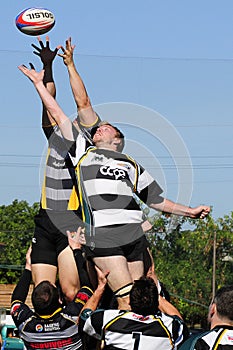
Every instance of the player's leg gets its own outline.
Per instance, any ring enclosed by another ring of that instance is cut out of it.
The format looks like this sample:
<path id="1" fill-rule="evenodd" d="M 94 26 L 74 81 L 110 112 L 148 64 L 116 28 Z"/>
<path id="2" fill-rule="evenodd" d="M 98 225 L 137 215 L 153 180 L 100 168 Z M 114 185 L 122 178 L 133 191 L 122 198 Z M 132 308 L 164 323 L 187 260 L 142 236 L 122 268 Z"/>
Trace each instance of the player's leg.
<path id="1" fill-rule="evenodd" d="M 57 273 L 57 259 L 55 246 L 52 240 L 48 231 L 49 224 L 47 218 L 46 214 L 42 209 L 35 218 L 35 228 L 34 235 L 32 241 L 31 263 L 32 265 L 32 278 L 36 287 L 41 281 L 47 280 L 55 284 Z"/>
<path id="2" fill-rule="evenodd" d="M 110 271 L 108 278 L 108 282 L 109 286 L 112 290 L 112 291 L 117 293 L 118 309 L 130 309 L 129 302 L 129 292 L 133 281 L 129 270 L 127 261 L 124 256 L 107 256 L 105 257 L 97 257 L 93 258 L 94 263 L 103 271 Z M 120 295 L 122 291 L 122 296 Z"/>
<path id="3" fill-rule="evenodd" d="M 144 235 L 143 236 L 134 242 L 130 245 L 125 253 L 128 263 L 130 273 L 132 277 L 133 281 L 140 278 L 140 277 L 144 275 L 144 252 L 147 252 L 147 247 L 148 243 Z"/>
<path id="4" fill-rule="evenodd" d="M 57 271 L 57 267 L 53 265 L 39 263 L 37 264 L 33 264 L 31 265 L 32 269 L 32 279 L 36 287 L 41 281 L 47 280 L 51 282 L 51 283 L 55 283 L 56 281 Z"/>
<path id="5" fill-rule="evenodd" d="M 65 246 L 67 247 L 61 251 L 58 256 L 58 267 L 59 279 L 61 288 L 66 300 L 68 301 L 72 301 L 75 297 L 77 293 L 80 288 L 80 284 L 78 272 L 77 268 L 73 254 L 73 252 L 69 246 Z"/>
<path id="6" fill-rule="evenodd" d="M 138 260 L 140 261 L 136 261 L 128 262 L 128 265 L 129 271 L 133 281 L 139 279 L 142 275 L 143 277 L 144 271 L 144 265 L 142 260 Z"/>

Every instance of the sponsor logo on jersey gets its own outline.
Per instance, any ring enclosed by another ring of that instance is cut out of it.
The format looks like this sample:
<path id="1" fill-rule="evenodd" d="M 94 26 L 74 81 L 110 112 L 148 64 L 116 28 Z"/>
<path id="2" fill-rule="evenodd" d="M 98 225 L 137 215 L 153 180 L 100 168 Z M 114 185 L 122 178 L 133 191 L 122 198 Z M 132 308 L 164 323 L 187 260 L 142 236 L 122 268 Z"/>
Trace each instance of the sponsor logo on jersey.
<path id="1" fill-rule="evenodd" d="M 17 312 L 19 308 L 21 305 L 20 303 L 15 303 L 12 307 L 10 313 L 12 315 L 17 316 L 18 312 Z"/>
<path id="2" fill-rule="evenodd" d="M 47 332 L 51 332 L 60 330 L 60 326 L 58 322 L 53 323 L 45 324 L 44 325 L 44 330 Z"/>
<path id="3" fill-rule="evenodd" d="M 145 316 L 134 314 L 132 315 L 133 317 L 134 318 L 141 321 L 145 321 L 149 319 L 150 317 L 149 316 Z"/>
<path id="4" fill-rule="evenodd" d="M 128 170 L 130 170 L 130 168 L 131 168 L 129 164 L 125 163 L 117 163 L 117 166 L 125 168 Z"/>
<path id="5" fill-rule="evenodd" d="M 43 330 L 43 326 L 41 324 L 37 324 L 35 327 L 36 332 L 42 332 Z"/>
<path id="6" fill-rule="evenodd" d="M 63 168 L 65 166 L 65 162 L 61 162 L 55 161 L 51 164 L 53 164 L 54 168 Z"/>
<path id="7" fill-rule="evenodd" d="M 100 168 L 100 173 L 105 176 L 109 176 L 114 177 L 117 181 L 120 178 L 125 178 L 126 176 L 126 172 L 124 170 L 117 168 L 113 168 L 110 166 L 103 166 L 101 167 Z"/>
<path id="8" fill-rule="evenodd" d="M 103 162 L 104 158 L 105 157 L 101 156 L 95 155 L 91 160 L 91 162 L 95 162 L 93 161 L 99 162 Z"/>

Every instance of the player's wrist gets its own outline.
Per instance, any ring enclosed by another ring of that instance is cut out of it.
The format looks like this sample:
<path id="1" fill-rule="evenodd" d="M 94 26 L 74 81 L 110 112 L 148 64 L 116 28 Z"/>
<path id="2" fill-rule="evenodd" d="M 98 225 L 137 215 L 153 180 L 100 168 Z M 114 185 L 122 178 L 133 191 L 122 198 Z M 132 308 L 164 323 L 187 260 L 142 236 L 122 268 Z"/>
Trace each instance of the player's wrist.
<path id="1" fill-rule="evenodd" d="M 54 82 L 52 68 L 52 64 L 50 65 L 49 63 L 48 65 L 44 65 L 44 68 L 43 68 L 45 72 L 44 71 L 44 76 L 43 80 L 44 84 L 51 82 Z"/>
<path id="2" fill-rule="evenodd" d="M 188 217 L 192 217 L 193 213 L 192 214 L 193 208 L 189 206 L 187 209 L 186 214 Z"/>

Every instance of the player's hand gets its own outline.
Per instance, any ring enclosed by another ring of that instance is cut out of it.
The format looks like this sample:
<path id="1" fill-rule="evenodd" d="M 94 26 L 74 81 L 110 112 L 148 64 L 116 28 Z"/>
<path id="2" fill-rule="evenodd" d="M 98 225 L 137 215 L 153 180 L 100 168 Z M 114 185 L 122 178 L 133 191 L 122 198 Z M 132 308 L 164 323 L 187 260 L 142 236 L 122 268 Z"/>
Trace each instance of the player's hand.
<path id="1" fill-rule="evenodd" d="M 17 68 L 35 84 L 35 85 L 40 82 L 43 81 L 44 74 L 44 70 L 39 71 L 41 72 L 36 72 L 36 71 L 32 63 L 29 63 L 31 69 L 29 69 L 24 65 L 17 66 L 19 67 Z"/>
<path id="2" fill-rule="evenodd" d="M 73 250 L 76 249 L 81 249 L 84 244 L 85 246 L 86 242 L 85 235 L 85 230 L 81 227 L 80 227 L 76 230 L 78 231 L 71 231 L 73 232 L 67 231 L 66 231 L 68 238 L 69 245 Z"/>
<path id="3" fill-rule="evenodd" d="M 71 37 L 69 37 L 66 41 L 66 48 L 65 48 L 62 46 L 60 46 L 60 48 L 63 52 L 63 54 L 58 53 L 58 56 L 62 57 L 65 65 L 68 66 L 72 64 L 73 64 L 73 54 L 75 47 L 75 45 L 71 45 Z"/>
<path id="4" fill-rule="evenodd" d="M 109 275 L 110 271 L 101 272 L 103 271 L 95 265 L 95 269 L 97 273 L 98 287 L 99 288 L 104 288 L 107 283 L 107 276 Z"/>
<path id="5" fill-rule="evenodd" d="M 37 46 L 33 44 L 30 45 L 37 51 L 33 51 L 34 54 L 40 57 L 41 60 L 44 66 L 51 64 L 56 56 L 58 51 L 60 48 L 60 46 L 57 46 L 54 51 L 50 49 L 49 41 L 49 37 L 47 35 L 46 38 L 46 42 L 45 46 L 41 39 L 39 35 L 37 38 L 40 47 Z"/>
<path id="6" fill-rule="evenodd" d="M 210 208 L 211 207 L 202 205 L 194 208 L 190 208 L 190 213 L 189 217 L 192 218 L 197 219 L 195 218 L 204 219 L 210 212 Z"/>

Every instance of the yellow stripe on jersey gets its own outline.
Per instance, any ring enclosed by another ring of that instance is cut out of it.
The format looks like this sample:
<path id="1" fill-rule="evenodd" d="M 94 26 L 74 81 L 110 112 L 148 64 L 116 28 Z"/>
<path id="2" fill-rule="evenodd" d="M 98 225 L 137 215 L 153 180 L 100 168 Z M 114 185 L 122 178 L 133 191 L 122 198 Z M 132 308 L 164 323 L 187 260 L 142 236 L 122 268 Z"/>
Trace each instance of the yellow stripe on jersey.
<path id="1" fill-rule="evenodd" d="M 46 191 L 46 170 L 45 168 L 44 174 L 44 178 L 42 187 L 41 202 L 41 206 L 43 209 L 47 209 Z M 48 148 L 46 160 L 46 164 L 47 164 L 51 149 L 49 148 Z"/>
<path id="2" fill-rule="evenodd" d="M 161 320 L 159 318 L 153 317 L 155 320 L 155 321 L 159 322 L 161 326 L 167 334 L 171 345 L 172 347 L 174 346 L 171 336 L 170 332 L 168 330 Z"/>
<path id="3" fill-rule="evenodd" d="M 77 210 L 79 207 L 79 203 L 80 205 L 79 201 L 77 191 L 75 186 L 74 185 L 70 196 L 70 198 L 68 204 L 68 208 L 66 209 L 71 210 Z"/>
<path id="4" fill-rule="evenodd" d="M 86 222 L 86 219 L 84 207 L 83 194 L 81 182 L 80 166 L 82 162 L 86 157 L 87 159 L 88 154 L 92 151 L 96 149 L 95 147 L 90 147 L 86 152 L 80 159 L 75 169 L 76 175 L 77 175 L 78 189 L 80 203 L 81 207 L 82 215 L 82 221 L 85 222 Z"/>
<path id="5" fill-rule="evenodd" d="M 133 162 L 135 169 L 135 177 L 133 187 L 134 185 L 133 189 L 135 193 L 136 192 L 138 183 L 138 174 L 139 176 L 138 171 L 138 167 L 136 161 L 132 158 L 130 156 L 126 155 L 128 159 L 132 162 Z"/>
<path id="6" fill-rule="evenodd" d="M 81 125 L 86 128 L 89 128 L 95 125 L 98 121 L 99 117 L 97 116 L 95 120 L 92 124 L 84 124 L 84 123 L 80 121 L 80 125 Z"/>
<path id="7" fill-rule="evenodd" d="M 129 311 L 127 312 L 123 312 L 125 313 L 118 315 L 120 316 L 117 316 L 106 324 L 104 328 L 104 330 L 107 329 L 115 322 L 119 319 L 123 317 L 121 316 L 124 316 L 128 314 L 129 313 L 131 312 Z"/>
<path id="8" fill-rule="evenodd" d="M 220 342 L 224 335 L 227 331 L 227 329 L 225 329 L 221 334 L 217 340 L 216 344 L 214 344 L 213 350 L 216 350 L 217 349 L 219 344 L 220 344 Z"/>

